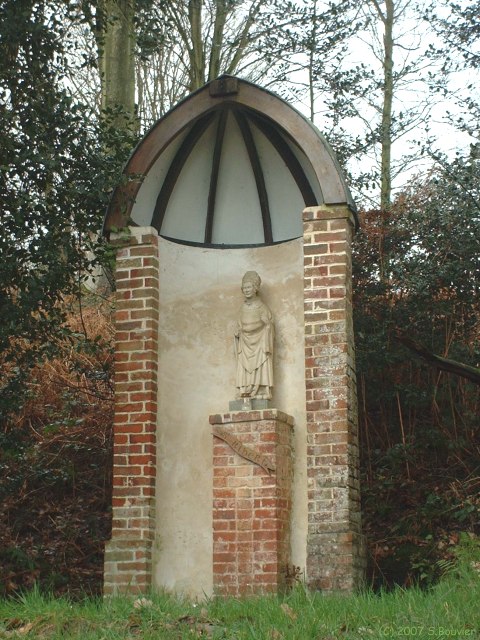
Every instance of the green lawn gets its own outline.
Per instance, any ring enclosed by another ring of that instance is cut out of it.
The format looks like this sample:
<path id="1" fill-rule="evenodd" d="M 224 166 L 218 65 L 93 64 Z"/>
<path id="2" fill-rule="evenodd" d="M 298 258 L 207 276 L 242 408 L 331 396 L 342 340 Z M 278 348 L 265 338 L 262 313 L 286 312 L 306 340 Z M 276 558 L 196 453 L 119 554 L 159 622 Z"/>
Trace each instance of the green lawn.
<path id="1" fill-rule="evenodd" d="M 0 601 L 0 638 L 30 638 L 50 640 L 144 640 L 196 638 L 266 640 L 309 640 L 407 638 L 480 638 L 480 566 L 471 561 L 427 591 L 412 588 L 377 594 L 368 591 L 352 596 L 339 596 L 308 593 L 301 585 L 285 598 L 266 597 L 241 600 L 212 598 L 196 603 L 164 594 L 156 594 L 144 599 L 127 598 L 87 599 L 80 602 L 45 597 L 35 591 L 19 598 Z"/>

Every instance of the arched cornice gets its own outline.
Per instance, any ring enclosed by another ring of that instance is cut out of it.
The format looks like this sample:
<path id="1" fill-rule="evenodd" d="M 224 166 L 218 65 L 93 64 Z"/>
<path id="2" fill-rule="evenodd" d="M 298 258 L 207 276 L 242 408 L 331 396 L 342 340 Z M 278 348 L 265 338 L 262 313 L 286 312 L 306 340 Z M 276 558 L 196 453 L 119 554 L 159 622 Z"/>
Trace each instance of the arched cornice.
<path id="1" fill-rule="evenodd" d="M 104 232 L 108 232 L 113 228 L 122 228 L 128 224 L 131 211 L 142 182 L 155 162 L 172 141 L 188 128 L 205 119 L 208 114 L 227 106 L 244 110 L 257 118 L 259 125 L 267 135 L 270 130 L 269 139 L 284 159 L 289 152 L 287 145 L 282 145 L 283 136 L 291 139 L 300 149 L 310 162 L 321 190 L 324 204 L 345 204 L 355 210 L 355 205 L 335 157 L 328 143 L 316 128 L 296 110 L 278 96 L 247 81 L 228 76 L 224 76 L 207 84 L 183 100 L 156 123 L 138 144 L 127 163 L 123 173 L 124 181 L 114 191 L 105 217 Z M 301 183 L 302 177 L 293 171 L 297 183 Z M 310 188 L 305 185 L 304 192 Z M 228 86 L 227 91 L 221 87 Z"/>

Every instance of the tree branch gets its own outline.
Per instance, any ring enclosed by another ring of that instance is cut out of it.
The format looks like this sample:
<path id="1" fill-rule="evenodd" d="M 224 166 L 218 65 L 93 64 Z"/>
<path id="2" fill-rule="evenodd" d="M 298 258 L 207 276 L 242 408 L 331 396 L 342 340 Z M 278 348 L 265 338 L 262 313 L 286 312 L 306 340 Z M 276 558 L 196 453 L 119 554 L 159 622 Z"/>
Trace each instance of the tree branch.
<path id="1" fill-rule="evenodd" d="M 458 375 L 471 381 L 480 386 L 480 369 L 449 359 L 436 355 L 419 343 L 405 335 L 402 331 L 396 330 L 395 335 L 395 339 L 412 351 L 428 364 L 441 370 Z"/>
<path id="2" fill-rule="evenodd" d="M 246 19 L 245 20 L 243 28 L 238 41 L 238 45 L 228 67 L 227 73 L 231 74 L 234 73 L 241 59 L 248 44 L 249 38 L 249 33 L 252 26 L 255 22 L 256 17 L 265 1 L 263 0 L 258 0 L 258 2 L 252 6 Z"/>
<path id="3" fill-rule="evenodd" d="M 208 80 L 212 80 L 218 76 L 220 71 L 220 61 L 224 36 L 224 32 L 227 13 L 227 7 L 226 0 L 219 0 L 216 4 L 216 9 L 212 42 L 211 47 Z"/>

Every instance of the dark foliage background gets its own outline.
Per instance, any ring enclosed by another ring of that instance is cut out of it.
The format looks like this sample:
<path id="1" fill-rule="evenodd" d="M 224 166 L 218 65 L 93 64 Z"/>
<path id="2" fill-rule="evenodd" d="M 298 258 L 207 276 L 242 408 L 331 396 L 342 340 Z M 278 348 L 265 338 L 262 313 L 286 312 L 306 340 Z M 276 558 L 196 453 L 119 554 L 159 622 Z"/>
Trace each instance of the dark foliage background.
<path id="1" fill-rule="evenodd" d="M 121 168 L 133 144 L 132 134 L 112 127 L 115 114 L 107 112 L 101 122 L 93 114 L 92 106 L 73 99 L 64 80 L 70 42 L 64 32 L 76 17 L 76 2 L 63 0 L 0 0 L 0 429 L 0 593 L 11 593 L 38 583 L 49 590 L 99 590 L 102 569 L 103 541 L 108 535 L 110 499 L 111 352 L 110 305 L 85 299 L 83 281 L 98 260 L 108 268 L 111 255 L 97 236 L 112 186 L 119 180 Z"/>
<path id="2" fill-rule="evenodd" d="M 85 592 L 99 594 L 102 582 L 104 543 L 110 535 L 111 519 L 111 426 L 113 418 L 112 351 L 113 328 L 111 322 L 111 302 L 93 299 L 84 301 L 87 306 L 67 318 L 68 328 L 79 336 L 83 332 L 85 340 L 74 345 L 68 340 L 57 343 L 57 355 L 30 369 L 22 406 L 0 432 L 0 594 L 11 594 L 38 584 L 45 591 L 80 595 Z"/>
<path id="3" fill-rule="evenodd" d="M 437 165 L 428 178 L 414 183 L 397 201 L 388 216 L 376 211 L 365 213 L 355 246 L 354 299 L 359 389 L 364 519 L 370 554 L 370 580 L 375 585 L 417 581 L 429 583 L 440 575 L 461 530 L 480 534 L 480 387 L 477 383 L 437 368 L 405 347 L 401 339 L 405 335 L 424 346 L 427 351 L 478 369 L 480 362 L 480 207 L 479 188 L 480 168 L 478 160 L 473 155 Z"/>

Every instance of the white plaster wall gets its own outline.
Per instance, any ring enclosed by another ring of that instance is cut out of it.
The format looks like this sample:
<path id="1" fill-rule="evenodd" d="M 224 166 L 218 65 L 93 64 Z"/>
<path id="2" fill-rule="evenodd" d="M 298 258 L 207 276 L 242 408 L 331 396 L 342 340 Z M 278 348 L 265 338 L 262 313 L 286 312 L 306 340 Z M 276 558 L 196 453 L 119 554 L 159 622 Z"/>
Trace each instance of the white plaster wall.
<path id="1" fill-rule="evenodd" d="M 268 247 L 223 250 L 184 246 L 160 238 L 159 416 L 158 420 L 157 527 L 154 561 L 154 581 L 157 586 L 196 597 L 212 594 L 212 436 L 208 418 L 210 414 L 228 412 L 229 402 L 235 395 L 235 367 L 233 351 L 233 333 L 238 310 L 242 302 L 241 279 L 246 270 L 257 270 L 262 279 L 262 297 L 273 313 L 276 331 L 274 363 L 274 386 L 273 406 L 295 417 L 295 461 L 292 562 L 301 567 L 305 567 L 307 525 L 306 437 L 303 312 L 303 264 L 302 239 Z"/>

